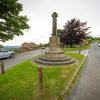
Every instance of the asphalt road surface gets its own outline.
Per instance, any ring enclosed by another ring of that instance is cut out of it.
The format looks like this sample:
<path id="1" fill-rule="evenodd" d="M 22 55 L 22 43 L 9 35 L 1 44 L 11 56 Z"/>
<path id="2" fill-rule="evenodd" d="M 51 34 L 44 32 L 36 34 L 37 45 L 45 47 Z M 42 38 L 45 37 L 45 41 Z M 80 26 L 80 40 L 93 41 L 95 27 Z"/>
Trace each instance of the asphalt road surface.
<path id="1" fill-rule="evenodd" d="M 42 52 L 41 48 L 40 50 L 36 50 L 24 53 L 20 54 L 16 54 L 14 58 L 4 59 L 0 59 L 0 62 L 4 62 L 4 66 L 6 70 L 7 69 L 15 65 L 24 61 L 33 57 L 34 56 L 42 53 Z"/>
<path id="2" fill-rule="evenodd" d="M 100 100 L 100 46 L 99 48 L 95 42 L 94 44 L 92 44 L 90 49 L 88 53 L 88 56 L 85 68 L 84 68 L 80 78 L 78 82 L 76 87 L 74 88 L 71 96 L 65 99 L 68 100 Z"/>

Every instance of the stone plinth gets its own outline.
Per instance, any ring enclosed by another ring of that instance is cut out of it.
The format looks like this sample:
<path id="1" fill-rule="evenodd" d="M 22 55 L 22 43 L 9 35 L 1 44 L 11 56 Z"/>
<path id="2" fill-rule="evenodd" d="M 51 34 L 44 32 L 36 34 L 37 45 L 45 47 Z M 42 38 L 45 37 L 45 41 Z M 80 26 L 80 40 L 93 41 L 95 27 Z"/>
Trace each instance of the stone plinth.
<path id="1" fill-rule="evenodd" d="M 64 52 L 59 50 L 58 47 L 56 52 L 56 50 L 54 51 L 46 51 L 45 53 L 47 58 L 52 58 L 53 59 L 60 58 L 64 57 Z"/>
<path id="2" fill-rule="evenodd" d="M 54 48 L 59 47 L 59 40 L 60 42 L 59 37 L 55 36 L 53 36 L 49 38 L 49 46 L 50 48 Z"/>
<path id="3" fill-rule="evenodd" d="M 51 59 L 57 58 L 59 58 L 62 57 L 60 58 L 64 57 L 64 51 L 62 51 L 59 47 L 59 37 L 55 36 L 53 36 L 49 38 L 49 48 L 45 53 L 47 58 L 53 58 Z"/>

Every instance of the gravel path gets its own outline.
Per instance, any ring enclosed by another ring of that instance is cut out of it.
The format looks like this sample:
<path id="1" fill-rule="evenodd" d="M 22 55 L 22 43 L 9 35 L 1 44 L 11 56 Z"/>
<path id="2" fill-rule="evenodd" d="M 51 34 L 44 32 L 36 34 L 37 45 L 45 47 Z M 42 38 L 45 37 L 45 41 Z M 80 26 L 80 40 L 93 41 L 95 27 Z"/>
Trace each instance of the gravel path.
<path id="1" fill-rule="evenodd" d="M 68 100 L 100 100 L 100 46 L 99 48 L 95 42 L 94 45 L 93 43 L 88 53 L 88 56 L 86 66 L 77 85 L 73 90 L 72 95 L 69 97 L 65 99 Z"/>

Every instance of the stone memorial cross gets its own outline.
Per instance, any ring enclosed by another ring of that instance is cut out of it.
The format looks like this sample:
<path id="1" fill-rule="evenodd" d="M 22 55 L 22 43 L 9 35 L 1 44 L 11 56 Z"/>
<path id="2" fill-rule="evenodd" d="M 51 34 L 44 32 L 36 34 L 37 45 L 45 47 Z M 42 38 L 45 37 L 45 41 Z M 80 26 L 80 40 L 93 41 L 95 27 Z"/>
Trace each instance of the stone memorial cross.
<path id="1" fill-rule="evenodd" d="M 53 12 L 52 17 L 53 18 L 52 21 L 52 36 L 56 36 L 57 34 L 57 20 L 58 14 L 55 12 Z"/>

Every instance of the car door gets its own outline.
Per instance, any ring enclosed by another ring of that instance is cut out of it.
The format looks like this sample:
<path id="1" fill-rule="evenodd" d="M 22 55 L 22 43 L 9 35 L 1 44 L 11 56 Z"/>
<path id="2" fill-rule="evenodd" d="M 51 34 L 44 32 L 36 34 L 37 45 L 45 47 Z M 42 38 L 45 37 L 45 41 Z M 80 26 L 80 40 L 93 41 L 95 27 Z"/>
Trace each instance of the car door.
<path id="1" fill-rule="evenodd" d="M 3 54 L 1 50 L 0 51 L 0 58 L 4 57 L 3 56 Z"/>
<path id="2" fill-rule="evenodd" d="M 5 49 L 1 49 L 0 52 L 0 58 L 4 58 L 9 57 L 9 51 Z"/>

